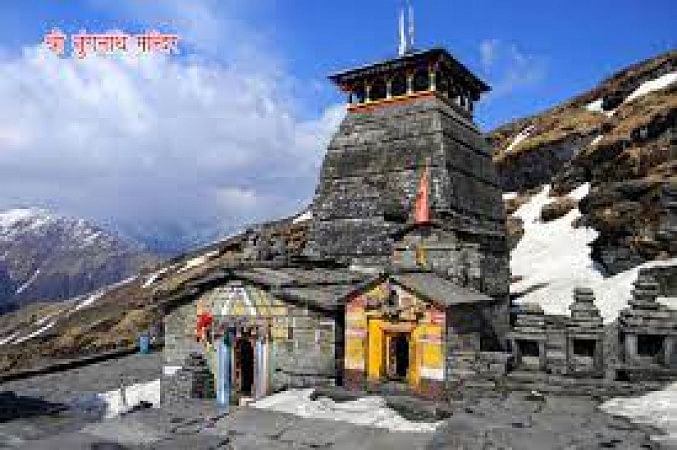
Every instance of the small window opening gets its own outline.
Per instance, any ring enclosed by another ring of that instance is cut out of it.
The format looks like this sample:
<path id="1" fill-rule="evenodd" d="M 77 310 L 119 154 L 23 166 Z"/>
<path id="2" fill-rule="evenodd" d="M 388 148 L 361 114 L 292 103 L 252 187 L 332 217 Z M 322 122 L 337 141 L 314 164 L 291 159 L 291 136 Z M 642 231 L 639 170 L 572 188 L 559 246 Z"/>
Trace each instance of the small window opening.
<path id="1" fill-rule="evenodd" d="M 540 354 L 538 342 L 533 340 L 519 340 L 517 343 L 521 355 L 529 357 L 538 357 Z"/>
<path id="2" fill-rule="evenodd" d="M 593 357 L 595 353 L 596 345 L 596 341 L 589 339 L 574 339 L 573 344 L 573 351 L 574 355 L 579 356 Z"/>
<path id="3" fill-rule="evenodd" d="M 638 355 L 643 356 L 648 356 L 653 357 L 661 354 L 663 350 L 664 337 L 655 335 L 639 335 L 637 342 L 637 349 Z"/>

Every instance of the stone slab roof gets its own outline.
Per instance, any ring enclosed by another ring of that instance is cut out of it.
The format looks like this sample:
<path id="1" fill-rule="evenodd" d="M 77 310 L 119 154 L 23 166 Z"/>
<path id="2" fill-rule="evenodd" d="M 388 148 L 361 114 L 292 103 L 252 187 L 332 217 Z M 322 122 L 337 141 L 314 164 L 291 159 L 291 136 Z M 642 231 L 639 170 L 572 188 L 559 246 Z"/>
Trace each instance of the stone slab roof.
<path id="1" fill-rule="evenodd" d="M 375 278 L 375 275 L 367 275 L 344 269 L 337 269 L 315 268 L 310 269 L 294 267 L 270 268 L 260 267 L 233 271 L 233 277 L 256 284 L 268 290 L 274 295 L 278 296 L 282 299 L 326 310 L 336 310 L 344 298 L 350 293 L 358 289 L 363 284 Z"/>
<path id="2" fill-rule="evenodd" d="M 471 289 L 460 286 L 451 281 L 431 272 L 412 272 L 392 275 L 389 278 L 396 283 L 433 302 L 442 306 L 446 307 L 464 304 L 468 304 L 490 302 L 495 301 L 491 297 Z"/>

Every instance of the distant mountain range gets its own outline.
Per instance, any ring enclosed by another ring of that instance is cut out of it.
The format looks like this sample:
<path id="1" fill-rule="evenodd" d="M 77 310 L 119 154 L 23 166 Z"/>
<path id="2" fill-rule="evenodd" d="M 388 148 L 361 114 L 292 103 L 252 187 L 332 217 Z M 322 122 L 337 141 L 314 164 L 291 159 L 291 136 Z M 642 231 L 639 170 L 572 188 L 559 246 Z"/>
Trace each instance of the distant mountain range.
<path id="1" fill-rule="evenodd" d="M 143 250 L 138 246 L 83 220 L 59 216 L 40 209 L 14 209 L 0 213 L 0 311 L 5 311 L 30 302 L 41 300 L 62 300 L 86 293 L 136 274 L 140 268 L 156 263 L 156 258 Z"/>

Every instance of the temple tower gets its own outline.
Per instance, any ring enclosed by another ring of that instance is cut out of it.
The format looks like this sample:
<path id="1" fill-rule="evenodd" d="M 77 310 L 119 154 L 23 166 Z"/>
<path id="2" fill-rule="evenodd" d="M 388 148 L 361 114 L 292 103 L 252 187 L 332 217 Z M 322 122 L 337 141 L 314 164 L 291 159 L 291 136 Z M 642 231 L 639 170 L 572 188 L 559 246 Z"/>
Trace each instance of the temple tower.
<path id="1" fill-rule="evenodd" d="M 323 164 L 312 207 L 313 216 L 307 249 L 307 256 L 341 259 L 356 265 L 378 266 L 386 264 L 394 249 L 393 236 L 413 221 L 413 213 L 418 183 L 425 166 L 428 170 L 430 219 L 455 235 L 462 242 L 479 244 L 481 251 L 487 288 L 481 290 L 494 295 L 507 295 L 509 274 L 503 206 L 501 192 L 491 159 L 489 147 L 473 122 L 473 104 L 490 88 L 441 47 L 423 51 L 410 51 L 396 58 L 333 74 L 328 78 L 347 95 L 347 114 L 330 143 Z"/>

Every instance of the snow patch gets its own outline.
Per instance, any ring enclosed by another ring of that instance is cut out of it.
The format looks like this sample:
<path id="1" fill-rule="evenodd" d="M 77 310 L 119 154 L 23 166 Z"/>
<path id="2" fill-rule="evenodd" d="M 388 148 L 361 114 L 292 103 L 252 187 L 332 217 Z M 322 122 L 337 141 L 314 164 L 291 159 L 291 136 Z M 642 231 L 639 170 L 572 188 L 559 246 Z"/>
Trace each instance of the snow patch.
<path id="1" fill-rule="evenodd" d="M 391 431 L 410 432 L 434 432 L 441 422 L 413 422 L 403 418 L 396 412 L 387 406 L 384 398 L 377 396 L 371 396 L 352 401 L 341 402 L 337 403 L 327 397 L 321 397 L 316 400 L 311 400 L 310 397 L 314 390 L 310 389 L 292 389 L 268 396 L 250 405 L 256 408 L 292 414 L 300 417 L 348 422 L 353 424 L 387 429 Z"/>
<path id="2" fill-rule="evenodd" d="M 139 383 L 102 393 L 97 395 L 98 399 L 104 402 L 106 406 L 105 417 L 112 418 L 129 411 L 142 402 L 146 402 L 151 403 L 154 408 L 160 407 L 161 381 L 158 379 L 152 381 L 143 383 Z"/>
<path id="3" fill-rule="evenodd" d="M 74 312 L 90 306 L 98 300 L 104 295 L 106 291 L 105 290 L 101 290 L 94 293 L 85 298 L 81 303 L 77 304 L 73 311 Z"/>
<path id="4" fill-rule="evenodd" d="M 138 276 L 133 276 L 113 284 L 107 286 L 95 292 L 88 296 L 80 303 L 75 306 L 71 313 L 78 311 L 82 309 L 90 306 L 100 299 L 106 294 L 111 291 L 118 288 L 130 283 L 135 280 Z"/>
<path id="5" fill-rule="evenodd" d="M 27 221 L 43 215 L 48 216 L 48 214 L 43 210 L 31 208 L 20 208 L 18 209 L 13 209 L 5 211 L 0 214 L 0 227 L 12 227 L 21 222 Z"/>
<path id="6" fill-rule="evenodd" d="M 677 262 L 677 258 L 664 262 L 650 262 L 610 277 L 604 277 L 590 257 L 591 249 L 588 245 L 597 237 L 598 232 L 591 228 L 573 228 L 572 222 L 582 215 L 576 207 L 561 218 L 545 223 L 540 220 L 540 213 L 544 205 L 554 200 L 548 196 L 550 186 L 545 186 L 541 191 L 518 209 L 514 215 L 522 219 L 524 224 L 524 235 L 511 254 L 511 274 L 522 277 L 511 285 L 511 292 L 523 295 L 515 303 L 535 303 L 540 305 L 546 314 L 569 315 L 568 307 L 573 302 L 573 289 L 577 286 L 584 286 L 592 288 L 596 297 L 596 304 L 605 322 L 613 321 L 631 298 L 632 283 L 636 280 L 640 268 L 661 264 L 669 264 Z M 573 190 L 568 196 L 579 200 L 586 196 L 590 186 L 586 183 Z"/>
<path id="7" fill-rule="evenodd" d="M 602 107 L 603 101 L 602 97 L 592 102 L 587 104 L 585 107 L 588 111 L 593 112 L 604 113 L 604 111 Z"/>
<path id="8" fill-rule="evenodd" d="M 142 286 L 144 289 L 149 287 L 163 275 L 170 269 L 166 267 L 155 272 L 148 276 L 148 277 L 145 281 Z"/>
<path id="9" fill-rule="evenodd" d="M 10 335 L 4 338 L 0 339 L 0 345 L 5 345 L 11 343 L 19 334 L 19 332 L 15 332 Z"/>
<path id="10" fill-rule="evenodd" d="M 516 192 L 506 192 L 508 193 L 503 193 L 503 197 L 502 195 L 503 200 L 511 200 L 517 197 L 518 193 Z"/>
<path id="11" fill-rule="evenodd" d="M 30 232 L 50 223 L 56 219 L 46 211 L 34 208 L 25 208 L 23 209 L 14 209 L 5 211 L 0 213 L 0 238 L 7 240 L 11 239 L 18 234 Z"/>
<path id="12" fill-rule="evenodd" d="M 26 336 L 17 339 L 11 343 L 16 344 L 17 344 L 21 343 L 38 336 L 42 334 L 51 328 L 55 325 L 56 321 L 50 321 L 50 322 L 38 329 L 34 331 Z"/>
<path id="13" fill-rule="evenodd" d="M 677 71 L 675 71 L 661 76 L 655 79 L 644 82 L 627 97 L 625 98 L 624 103 L 629 102 L 635 99 L 655 91 L 663 89 L 677 81 Z"/>
<path id="14" fill-rule="evenodd" d="M 45 323 L 51 318 L 58 314 L 60 312 L 58 309 L 57 311 L 50 313 L 39 319 L 34 323 L 34 325 L 39 326 L 43 325 Z"/>
<path id="15" fill-rule="evenodd" d="M 25 283 L 24 283 L 15 291 L 15 295 L 21 294 L 24 291 L 33 283 L 39 274 L 40 273 L 40 269 L 38 268 Z"/>
<path id="16" fill-rule="evenodd" d="M 189 260 L 176 272 L 179 273 L 186 271 L 190 269 L 204 264 L 208 261 L 213 257 L 219 254 L 218 250 L 209 252 Z"/>
<path id="17" fill-rule="evenodd" d="M 508 153 L 514 149 L 517 145 L 525 140 L 533 133 L 535 129 L 535 125 L 530 125 L 515 136 L 513 140 L 506 149 L 505 152 Z"/>
<path id="18" fill-rule="evenodd" d="M 668 436 L 662 436 L 657 439 L 661 440 L 667 438 L 670 440 L 677 441 L 677 383 L 674 383 L 659 391 L 653 391 L 638 397 L 624 397 L 611 399 L 603 403 L 600 407 L 603 411 L 609 414 L 626 417 L 633 422 L 653 426 L 666 432 Z"/>
<path id="19" fill-rule="evenodd" d="M 182 366 L 165 365 L 164 367 L 163 365 L 163 375 L 167 376 L 171 376 L 175 375 L 178 371 L 182 369 Z"/>
<path id="20" fill-rule="evenodd" d="M 310 220 L 314 217 L 313 216 L 312 210 L 308 210 L 296 217 L 292 222 L 294 224 Z"/>
<path id="21" fill-rule="evenodd" d="M 598 135 L 591 141 L 589 145 L 591 146 L 595 146 L 599 144 L 599 142 L 603 139 L 603 135 L 599 134 L 601 135 Z"/>

